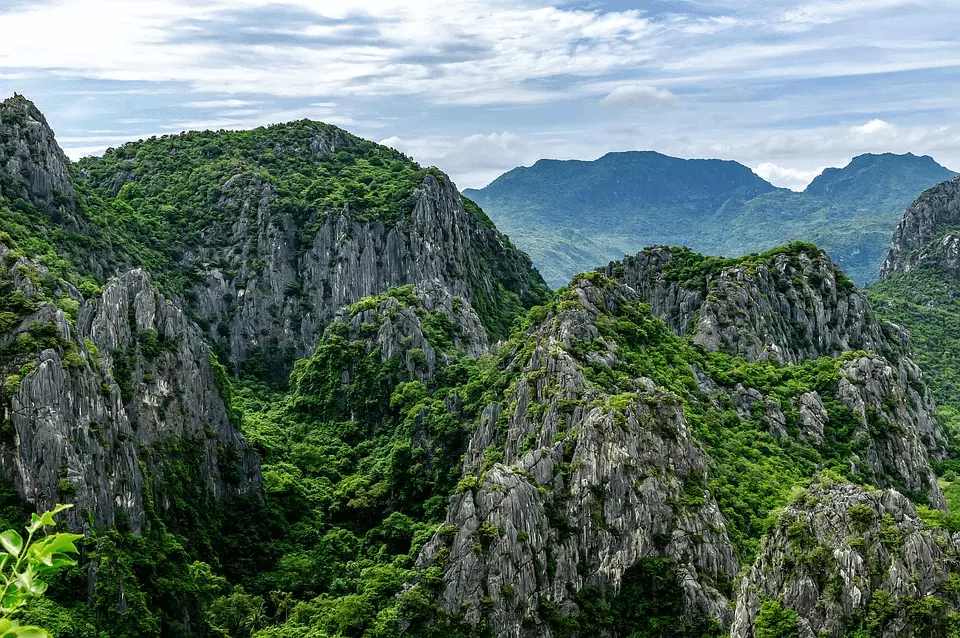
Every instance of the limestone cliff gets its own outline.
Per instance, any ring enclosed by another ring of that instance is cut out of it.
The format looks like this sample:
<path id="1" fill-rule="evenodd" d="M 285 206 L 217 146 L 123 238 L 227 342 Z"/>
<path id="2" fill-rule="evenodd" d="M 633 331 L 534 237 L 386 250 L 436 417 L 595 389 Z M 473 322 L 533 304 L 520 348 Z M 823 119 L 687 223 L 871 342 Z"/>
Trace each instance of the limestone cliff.
<path id="1" fill-rule="evenodd" d="M 946 444 L 934 404 L 904 343 L 875 319 L 864 296 L 840 282 L 843 274 L 821 253 L 780 253 L 761 264 L 725 263 L 699 287 L 680 285 L 664 274 L 670 256 L 655 250 L 637 257 L 659 263 L 658 269 L 631 269 L 631 261 L 606 269 L 616 280 L 597 272 L 579 276 L 546 307 L 533 315 L 500 353 L 499 365 L 507 381 L 479 418 L 466 453 L 460 489 L 451 499 L 445 523 L 418 557 L 423 576 L 406 594 L 427 591 L 444 617 L 499 636 L 618 635 L 614 625 L 592 622 L 592 594 L 613 605 L 633 568 L 654 557 L 675 565 L 682 593 L 682 621 L 673 620 L 675 635 L 696 635 L 703 618 L 727 627 L 734 594 L 729 585 L 744 558 L 730 520 L 741 521 L 745 502 L 709 488 L 716 476 L 739 471 L 715 464 L 714 454 L 727 460 L 723 439 L 745 433 L 774 443 L 772 454 L 788 459 L 799 448 L 812 464 L 796 459 L 798 474 L 830 466 L 863 483 L 898 489 L 930 507 L 944 509 L 946 503 L 930 464 L 944 455 Z M 782 567 L 776 577 L 793 579 L 793 567 Z M 651 314 L 665 316 L 677 335 Z M 859 339 L 871 352 L 852 348 Z"/>
<path id="2" fill-rule="evenodd" d="M 70 514 L 70 527 L 86 530 L 89 523 L 101 527 L 117 525 L 137 531 L 145 524 L 149 499 L 162 517 L 173 506 L 164 489 L 170 480 L 183 481 L 185 476 L 167 476 L 167 464 L 183 460 L 206 495 L 214 501 L 229 495 L 259 494 L 259 463 L 232 419 L 218 386 L 218 368 L 198 329 L 179 310 L 159 293 L 145 272 L 136 270 L 109 281 L 97 296 L 84 299 L 73 286 L 50 278 L 46 269 L 3 245 L 0 255 L 5 265 L 0 280 L 6 302 L 2 314 L 2 363 L 5 382 L 0 392 L 4 423 L 0 462 L 4 473 L 25 500 L 41 510 L 59 502 L 73 502 L 77 506 Z"/>
<path id="3" fill-rule="evenodd" d="M 452 497 L 446 522 L 420 556 L 419 567 L 442 566 L 444 576 L 438 592 L 439 608 L 448 615 L 461 615 L 469 624 L 488 626 L 495 636 L 554 636 L 553 615 L 574 616 L 581 610 L 578 595 L 591 586 L 612 597 L 619 589 L 627 571 L 644 557 L 664 556 L 679 565 L 685 613 L 693 620 L 727 618 L 727 599 L 721 591 L 739 569 L 721 512 L 705 488 L 707 465 L 704 453 L 685 421 L 682 399 L 643 377 L 623 381 L 620 394 L 610 393 L 587 378 L 582 357 L 617 365 L 618 344 L 602 340 L 597 326 L 611 317 L 628 318 L 635 312 L 636 293 L 623 286 L 600 287 L 582 279 L 574 284 L 571 304 L 531 326 L 525 342 L 503 363 L 516 377 L 499 401 L 487 406 L 467 450 L 459 493 Z M 589 342 L 599 344 L 587 354 L 579 349 Z"/>
<path id="4" fill-rule="evenodd" d="M 765 600 L 790 611 L 798 637 L 842 637 L 862 634 L 881 638 L 937 636 L 948 635 L 949 616 L 959 608 L 956 565 L 960 555 L 960 537 L 926 526 L 918 515 L 914 504 L 894 490 L 875 492 L 825 479 L 796 494 L 792 503 L 782 511 L 755 564 L 740 582 L 735 618 L 731 631 L 732 638 L 752 638 L 763 621 L 761 607 Z"/>
<path id="5" fill-rule="evenodd" d="M 960 274 L 960 236 L 954 231 L 960 222 L 960 176 L 927 190 L 912 204 L 908 207 L 894 234 L 890 251 L 881 269 L 880 278 L 886 279 L 898 274 L 925 267 L 939 268 L 956 276 Z"/>
<path id="6" fill-rule="evenodd" d="M 726 260 L 695 255 L 684 249 L 655 247 L 606 266 L 607 275 L 616 277 L 639 292 L 657 314 L 678 334 L 691 333 L 694 342 L 706 348 L 754 360 L 771 356 L 781 361 L 795 363 L 807 358 L 836 355 L 849 350 L 872 351 L 892 358 L 899 344 L 888 337 L 872 312 L 866 299 L 825 253 L 810 245 L 799 245 L 791 249 L 777 249 L 761 256 Z"/>
<path id="7" fill-rule="evenodd" d="M 43 115 L 35 105 L 21 96 L 16 95 L 0 104 L 0 195 L 9 198 L 23 198 L 50 214 L 54 221 L 69 230 L 79 230 L 83 220 L 78 215 L 75 191 L 69 175 L 69 160 L 57 144 L 52 131 Z"/>

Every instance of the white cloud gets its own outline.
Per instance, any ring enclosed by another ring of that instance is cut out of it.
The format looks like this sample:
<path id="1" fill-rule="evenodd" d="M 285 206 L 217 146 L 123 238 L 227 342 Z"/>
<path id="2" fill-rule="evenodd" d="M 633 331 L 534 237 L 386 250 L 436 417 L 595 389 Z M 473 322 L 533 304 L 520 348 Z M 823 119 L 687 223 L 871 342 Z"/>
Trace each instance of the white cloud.
<path id="1" fill-rule="evenodd" d="M 223 100 L 213 100 L 186 102 L 183 107 L 206 109 L 206 108 L 215 109 L 234 109 L 252 105 L 256 102 L 236 99 L 227 99 Z"/>
<path id="2" fill-rule="evenodd" d="M 461 188 L 476 188 L 484 186 L 501 174 L 519 165 L 531 163 L 540 157 L 538 153 L 545 149 L 541 144 L 539 149 L 528 139 L 511 132 L 473 134 L 463 138 L 431 137 L 416 139 L 405 139 L 395 136 L 384 139 L 380 143 L 394 148 L 412 157 L 421 164 L 438 166 L 450 174 Z"/>
<path id="3" fill-rule="evenodd" d="M 753 166 L 780 185 L 798 188 L 819 166 L 838 165 L 861 152 L 914 151 L 960 167 L 960 130 L 954 125 L 960 94 L 960 45 L 951 19 L 957 0 L 702 0 L 671 4 L 670 14 L 602 10 L 632 3 L 566 2 L 543 0 L 449 0 L 440 11 L 423 11 L 423 0 L 155 0 L 51 0 L 5 11 L 0 0 L 0 92 L 21 92 L 36 100 L 55 129 L 70 136 L 69 152 L 87 152 L 158 131 L 177 132 L 185 128 L 244 128 L 301 118 L 322 119 L 395 145 L 425 164 L 438 164 L 463 186 L 480 186 L 505 170 L 544 157 L 593 158 L 612 150 L 651 149 L 686 157 L 722 157 Z M 677 106 L 651 117 L 641 117 L 635 109 Z M 41 33 L 45 47 L 34 46 Z"/>
<path id="4" fill-rule="evenodd" d="M 623 108 L 640 109 L 669 107 L 674 105 L 677 97 L 670 91 L 666 89 L 642 85 L 626 85 L 617 87 L 606 96 L 600 103 L 603 106 L 611 108 Z"/>
<path id="5" fill-rule="evenodd" d="M 776 186 L 790 189 L 796 191 L 802 191 L 818 175 L 823 171 L 823 167 L 812 170 L 803 170 L 780 166 L 769 162 L 762 162 L 753 169 L 759 176 Z"/>
<path id="6" fill-rule="evenodd" d="M 895 128 L 892 124 L 880 119 L 874 119 L 861 126 L 852 127 L 857 134 L 870 135 L 883 132 L 891 132 L 895 130 Z"/>
<path id="7" fill-rule="evenodd" d="M 783 22 L 810 25 L 830 24 L 844 20 L 862 17 L 864 14 L 911 5 L 918 5 L 925 4 L 920 0 L 818 0 L 798 6 L 783 13 L 779 19 Z"/>

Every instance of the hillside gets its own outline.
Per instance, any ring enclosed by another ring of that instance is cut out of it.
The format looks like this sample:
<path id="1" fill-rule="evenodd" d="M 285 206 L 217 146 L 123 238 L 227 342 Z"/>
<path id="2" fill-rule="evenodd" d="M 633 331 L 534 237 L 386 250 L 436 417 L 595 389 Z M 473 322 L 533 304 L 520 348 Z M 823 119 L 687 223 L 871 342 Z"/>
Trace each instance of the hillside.
<path id="1" fill-rule="evenodd" d="M 61 501 L 78 505 L 64 525 L 85 535 L 80 561 L 18 616 L 59 638 L 208 637 L 235 638 L 644 637 L 942 635 L 956 625 L 959 603 L 952 566 L 960 557 L 947 498 L 934 470 L 957 462 L 931 394 L 900 330 L 879 320 L 868 300 L 823 250 L 803 242 L 739 258 L 706 257 L 684 248 L 655 247 L 578 276 L 552 294 L 526 257 L 442 173 L 320 122 L 299 122 L 246 132 L 192 133 L 132 143 L 76 165 L 67 161 L 37 107 L 19 96 L 0 105 L 0 313 L 2 522 L 13 528 L 29 510 Z M 767 189 L 752 173 L 730 163 L 709 163 L 710 183 L 687 182 L 689 211 Z"/>
<path id="2" fill-rule="evenodd" d="M 887 250 L 890 236 L 905 207 L 924 189 L 954 175 L 928 157 L 888 154 L 859 156 L 843 169 L 826 169 L 802 194 L 775 188 L 739 164 L 714 160 L 683 160 L 649 152 L 611 153 L 593 162 L 541 160 L 531 167 L 508 172 L 483 189 L 466 193 L 483 207 L 502 230 L 532 257 L 551 285 L 559 286 L 575 273 L 655 244 L 683 244 L 706 254 L 733 256 L 763 251 L 790 240 L 812 241 L 826 249 L 858 284 L 873 282 Z"/>
<path id="3" fill-rule="evenodd" d="M 890 250 L 881 272 L 881 281 L 869 289 L 870 297 L 881 315 L 908 330 L 917 357 L 927 374 L 927 380 L 937 399 L 944 422 L 955 433 L 960 433 L 960 256 L 957 229 L 960 222 L 960 181 L 954 179 L 927 190 L 907 209 L 894 234 Z"/>

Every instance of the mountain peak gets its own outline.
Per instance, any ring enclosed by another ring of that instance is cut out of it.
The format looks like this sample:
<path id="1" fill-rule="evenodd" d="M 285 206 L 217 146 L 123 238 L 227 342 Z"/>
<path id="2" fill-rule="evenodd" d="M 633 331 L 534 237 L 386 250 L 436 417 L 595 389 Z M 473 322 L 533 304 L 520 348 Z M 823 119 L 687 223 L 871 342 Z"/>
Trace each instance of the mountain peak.
<path id="1" fill-rule="evenodd" d="M 880 275 L 883 279 L 924 266 L 937 268 L 941 272 L 960 274 L 960 261 L 956 256 L 960 240 L 954 230 L 960 220 L 960 175 L 923 192 L 906 210 L 902 219 L 896 229 L 888 256 L 882 267 Z"/>
<path id="2" fill-rule="evenodd" d="M 914 184 L 918 179 L 935 183 L 949 179 L 955 174 L 941 165 L 928 155 L 918 156 L 912 153 L 901 154 L 889 153 L 876 154 L 866 153 L 854 157 L 844 168 L 827 168 L 813 180 L 804 192 L 809 195 L 842 199 L 863 208 L 869 207 L 882 208 L 882 203 L 874 201 L 872 194 L 876 192 L 878 184 L 883 184 L 897 192 L 906 189 L 911 190 L 915 195 Z"/>

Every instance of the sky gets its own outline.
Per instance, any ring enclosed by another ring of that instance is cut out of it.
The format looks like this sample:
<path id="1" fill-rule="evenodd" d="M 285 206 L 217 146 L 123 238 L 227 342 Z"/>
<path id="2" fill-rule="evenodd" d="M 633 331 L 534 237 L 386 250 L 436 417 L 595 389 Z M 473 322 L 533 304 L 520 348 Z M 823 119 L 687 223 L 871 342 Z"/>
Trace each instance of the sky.
<path id="1" fill-rule="evenodd" d="M 949 168 L 960 170 L 960 0 L 443 0 L 283 0 L 0 0 L 0 96 L 24 93 L 45 113 L 62 147 L 75 159 L 139 138 L 192 129 L 240 129 L 305 118 L 325 121 L 407 153 L 423 165 L 438 165 L 462 187 L 482 187 L 503 172 L 541 158 L 594 159 L 610 151 L 651 150 L 682 157 L 735 159 L 777 185 L 800 190 L 826 166 L 841 166 L 864 151 L 928 154 Z"/>

